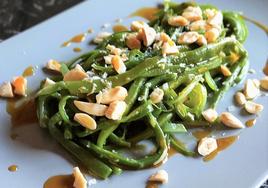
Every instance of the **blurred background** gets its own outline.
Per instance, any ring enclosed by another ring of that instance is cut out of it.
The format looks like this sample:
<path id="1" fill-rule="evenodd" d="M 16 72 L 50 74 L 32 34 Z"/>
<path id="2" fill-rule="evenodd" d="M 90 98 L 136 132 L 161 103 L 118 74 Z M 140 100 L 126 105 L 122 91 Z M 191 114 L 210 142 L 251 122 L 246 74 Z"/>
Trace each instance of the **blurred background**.
<path id="1" fill-rule="evenodd" d="M 83 1 L 84 0 L 0 0 L 0 42 L 12 36 L 17 34 L 22 31 L 35 25 L 51 17 L 56 14 L 65 10 Z M 268 188 L 268 180 L 260 187 L 263 188 Z"/>

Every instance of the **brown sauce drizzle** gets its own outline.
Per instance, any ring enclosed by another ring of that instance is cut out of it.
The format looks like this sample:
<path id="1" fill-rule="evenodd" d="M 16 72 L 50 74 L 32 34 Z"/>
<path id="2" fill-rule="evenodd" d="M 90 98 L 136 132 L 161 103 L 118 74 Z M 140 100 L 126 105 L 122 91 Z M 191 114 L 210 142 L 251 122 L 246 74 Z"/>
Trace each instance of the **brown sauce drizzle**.
<path id="1" fill-rule="evenodd" d="M 28 77 L 34 75 L 35 71 L 34 67 L 32 66 L 30 66 L 26 68 L 23 72 L 22 76 L 24 77 Z"/>
<path id="2" fill-rule="evenodd" d="M 84 41 L 86 37 L 86 33 L 81 33 L 83 34 L 79 34 L 73 37 L 69 40 L 63 43 L 62 46 L 64 47 L 68 46 L 72 43 L 79 43 Z"/>
<path id="3" fill-rule="evenodd" d="M 18 166 L 16 165 L 12 165 L 8 167 L 8 170 L 11 172 L 16 172 L 18 170 Z"/>
<path id="4" fill-rule="evenodd" d="M 146 19 L 150 21 L 154 20 L 156 18 L 155 14 L 156 16 L 156 13 L 158 13 L 160 9 L 156 7 L 143 7 L 145 8 L 141 8 L 130 14 L 129 17 L 131 17 L 138 16 Z"/>
<path id="5" fill-rule="evenodd" d="M 83 50 L 81 48 L 77 47 L 73 48 L 73 51 L 76 52 L 81 52 Z"/>
<path id="6" fill-rule="evenodd" d="M 159 188 L 158 183 L 150 181 L 148 181 L 146 185 L 146 188 L 158 188 L 158 186 Z"/>
<path id="7" fill-rule="evenodd" d="M 211 134 L 211 130 L 198 130 L 193 132 L 192 131 L 192 135 L 198 140 L 202 140 L 201 139 L 210 135 Z"/>
<path id="8" fill-rule="evenodd" d="M 247 127 L 251 127 L 255 125 L 256 121 L 256 119 L 250 119 L 248 120 L 247 120 L 245 124 L 246 124 Z"/>
<path id="9" fill-rule="evenodd" d="M 112 29 L 113 29 L 113 32 L 120 32 L 125 31 L 129 31 L 129 30 L 126 26 L 119 24 L 115 24 L 117 25 L 114 25 Z"/>
<path id="10" fill-rule="evenodd" d="M 208 155 L 203 158 L 204 161 L 206 162 L 211 160 L 215 158 L 219 152 L 223 151 L 224 150 L 233 144 L 239 137 L 237 136 L 228 136 L 230 137 L 221 138 L 217 139 L 217 142 L 218 148 L 214 151 Z"/>
<path id="11" fill-rule="evenodd" d="M 58 176 L 53 176 L 46 180 L 46 181 L 43 186 L 43 188 L 73 188 L 74 179 L 73 175 L 56 175 Z"/>
<path id="12" fill-rule="evenodd" d="M 30 99 L 22 101 L 14 99 L 11 99 L 7 101 L 6 109 L 7 113 L 11 116 L 11 122 L 13 127 L 17 127 L 37 122 L 36 107 L 34 99 Z"/>
<path id="13" fill-rule="evenodd" d="M 168 156 L 169 158 L 178 153 L 174 148 L 170 147 L 168 150 Z"/>
<path id="14" fill-rule="evenodd" d="M 246 20 L 252 23 L 261 29 L 268 35 L 268 26 L 265 25 L 251 18 L 249 18 L 243 15 L 242 17 Z"/>

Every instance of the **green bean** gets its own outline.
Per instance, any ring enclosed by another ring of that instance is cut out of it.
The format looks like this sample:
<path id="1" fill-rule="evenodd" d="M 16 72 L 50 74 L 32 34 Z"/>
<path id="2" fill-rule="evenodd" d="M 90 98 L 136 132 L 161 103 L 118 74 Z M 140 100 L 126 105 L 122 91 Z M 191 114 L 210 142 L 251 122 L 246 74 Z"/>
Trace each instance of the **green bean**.
<path id="1" fill-rule="evenodd" d="M 58 106 L 59 110 L 59 112 L 63 121 L 67 124 L 70 125 L 74 125 L 74 123 L 70 121 L 69 117 L 65 109 L 66 104 L 69 99 L 79 99 L 75 96 L 71 96 L 67 95 L 68 96 L 64 96 L 60 101 Z"/>
<path id="2" fill-rule="evenodd" d="M 209 71 L 205 72 L 205 75 L 204 73 L 206 82 L 208 85 L 213 91 L 217 91 L 218 90 L 218 86 L 217 85 L 211 76 L 210 72 Z"/>

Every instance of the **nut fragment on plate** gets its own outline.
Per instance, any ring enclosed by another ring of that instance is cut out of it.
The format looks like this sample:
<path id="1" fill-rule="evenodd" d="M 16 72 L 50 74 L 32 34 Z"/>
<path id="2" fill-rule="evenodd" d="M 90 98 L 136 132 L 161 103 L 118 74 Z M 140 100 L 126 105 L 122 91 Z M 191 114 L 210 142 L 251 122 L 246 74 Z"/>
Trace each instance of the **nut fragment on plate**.
<path id="1" fill-rule="evenodd" d="M 205 37 L 203 35 L 199 35 L 199 36 L 196 42 L 199 46 L 207 45 L 207 41 Z"/>
<path id="2" fill-rule="evenodd" d="M 14 93 L 18 95 L 25 96 L 26 96 L 27 81 L 26 78 L 25 78 L 21 76 L 17 76 L 19 77 L 15 77 L 12 82 L 12 84 L 14 88 Z"/>
<path id="3" fill-rule="evenodd" d="M 205 38 L 206 38 L 208 43 L 211 43 L 216 41 L 220 34 L 220 31 L 216 28 L 213 28 L 209 29 L 209 30 L 205 32 Z"/>
<path id="4" fill-rule="evenodd" d="M 260 94 L 260 91 L 258 87 L 256 87 L 256 86 L 253 81 L 254 80 L 248 79 L 245 84 L 244 87 L 244 94 L 247 100 L 248 99 L 252 99 L 256 97 Z"/>
<path id="5" fill-rule="evenodd" d="M 81 111 L 91 115 L 98 116 L 103 116 L 105 115 L 105 111 L 106 111 L 108 107 L 106 105 L 102 105 L 102 104 L 86 102 L 80 101 L 75 100 L 74 103 L 75 106 Z"/>
<path id="6" fill-rule="evenodd" d="M 215 121 L 217 119 L 218 115 L 217 111 L 211 108 L 208 109 L 202 112 L 202 116 L 203 116 L 205 120 L 211 123 Z"/>
<path id="7" fill-rule="evenodd" d="M 249 113 L 253 114 L 257 114 L 261 112 L 263 109 L 264 108 L 263 105 L 250 101 L 247 101 L 245 104 L 245 110 Z"/>
<path id="8" fill-rule="evenodd" d="M 122 100 L 122 101 L 126 98 L 128 94 L 127 89 L 121 86 L 116 86 L 116 87 L 108 89 L 105 89 L 97 94 L 96 97 L 96 99 L 97 103 L 106 104 L 110 104 L 110 103 L 118 100 Z"/>
<path id="9" fill-rule="evenodd" d="M 90 116 L 88 114 L 82 113 L 76 113 L 74 117 L 74 120 L 84 127 L 89 129 L 91 130 L 95 130 L 97 126 L 97 124 L 95 120 Z"/>
<path id="10" fill-rule="evenodd" d="M 87 188 L 87 181 L 81 172 L 79 168 L 80 167 L 74 167 L 73 170 L 74 181 L 73 186 L 75 188 Z"/>
<path id="11" fill-rule="evenodd" d="M 268 76 L 264 77 L 264 78 L 260 80 L 260 84 L 261 88 L 266 89 L 264 90 L 268 90 Z"/>
<path id="12" fill-rule="evenodd" d="M 112 62 L 112 58 L 115 56 L 110 54 L 108 55 L 103 57 L 106 64 L 111 64 Z"/>
<path id="13" fill-rule="evenodd" d="M 178 43 L 181 44 L 191 44 L 197 41 L 199 37 L 199 34 L 197 32 L 193 31 L 189 32 L 185 32 L 181 34 L 178 38 Z"/>
<path id="14" fill-rule="evenodd" d="M 132 33 L 128 35 L 126 39 L 126 46 L 127 44 L 128 48 L 133 49 L 140 49 L 141 47 L 141 43 L 139 39 L 137 38 L 137 34 Z"/>
<path id="15" fill-rule="evenodd" d="M 112 57 L 111 62 L 112 65 L 115 70 L 118 74 L 122 74 L 122 73 L 126 72 L 126 67 L 122 59 L 119 55 L 116 55 Z"/>
<path id="16" fill-rule="evenodd" d="M 136 31 L 137 32 L 144 27 L 148 26 L 147 23 L 146 23 L 142 21 L 134 21 L 132 22 L 130 27 L 131 31 Z"/>
<path id="17" fill-rule="evenodd" d="M 188 20 L 192 22 L 194 21 L 201 20 L 202 18 L 202 11 L 200 7 L 197 7 L 189 6 L 183 11 L 182 16 L 184 17 Z"/>
<path id="18" fill-rule="evenodd" d="M 151 94 L 150 93 L 150 98 L 152 102 L 152 103 L 156 104 L 162 101 L 164 96 L 164 92 L 163 90 L 159 88 L 155 88 Z"/>
<path id="19" fill-rule="evenodd" d="M 147 27 L 140 28 L 142 29 L 139 31 L 143 41 L 143 44 L 147 47 L 151 45 L 152 45 L 156 38 L 156 30 L 155 32 L 154 28 L 150 27 L 147 26 Z"/>
<path id="20" fill-rule="evenodd" d="M 228 67 L 227 67 L 223 65 L 220 66 L 222 74 L 227 77 L 231 76 L 232 74 Z"/>
<path id="21" fill-rule="evenodd" d="M 244 128 L 244 126 L 242 122 L 237 118 L 235 116 L 228 112 L 223 112 L 220 116 L 220 120 L 225 126 L 233 128 Z"/>
<path id="22" fill-rule="evenodd" d="M 49 71 L 50 70 L 57 72 L 60 72 L 61 66 L 61 65 L 57 60 L 51 59 L 47 62 L 46 67 Z"/>
<path id="23" fill-rule="evenodd" d="M 263 73 L 268 76 L 268 59 L 265 66 L 263 69 Z"/>
<path id="24" fill-rule="evenodd" d="M 168 182 L 168 173 L 164 170 L 160 170 L 158 171 L 154 174 L 149 177 L 148 181 L 150 181 L 164 184 Z"/>
<path id="25" fill-rule="evenodd" d="M 206 26 L 206 22 L 203 20 L 199 20 L 194 22 L 193 22 L 189 25 L 189 29 L 192 31 L 205 30 Z"/>
<path id="26" fill-rule="evenodd" d="M 115 101 L 111 103 L 110 104 L 108 108 L 105 113 L 105 116 L 109 119 L 116 120 L 120 120 L 126 109 L 127 105 L 124 101 Z"/>
<path id="27" fill-rule="evenodd" d="M 44 87 L 48 87 L 47 86 L 55 84 L 55 81 L 51 80 L 50 78 L 46 78 L 44 83 Z"/>
<path id="28" fill-rule="evenodd" d="M 172 44 L 171 42 L 165 42 L 162 47 L 162 55 L 164 56 L 178 53 L 178 49 L 174 42 L 172 40 Z"/>
<path id="29" fill-rule="evenodd" d="M 73 69 L 67 72 L 64 76 L 63 80 L 66 81 L 79 81 L 84 79 L 89 78 L 88 74 L 84 71 L 82 67 L 76 66 L 78 67 L 76 67 Z"/>
<path id="30" fill-rule="evenodd" d="M 6 82 L 0 85 L 0 97 L 4 97 L 9 98 L 15 97 L 14 96 L 11 83 L 10 82 Z"/>
<path id="31" fill-rule="evenodd" d="M 238 105 L 243 106 L 247 101 L 245 95 L 241 92 L 237 92 L 234 97 L 235 97 L 235 100 Z"/>
<path id="32" fill-rule="evenodd" d="M 171 16 L 173 17 L 169 17 L 168 20 L 168 24 L 172 26 L 185 26 L 189 24 L 190 23 L 187 19 L 182 16 Z"/>
<path id="33" fill-rule="evenodd" d="M 207 156 L 208 155 L 217 149 L 218 145 L 217 147 L 217 142 L 215 138 L 208 137 L 204 137 L 206 138 L 203 138 L 199 141 L 197 151 L 198 149 L 198 153 L 203 156 Z"/>
<path id="34" fill-rule="evenodd" d="M 93 42 L 97 44 L 101 43 L 103 40 L 111 35 L 111 33 L 107 32 L 103 32 L 99 33 L 94 39 Z"/>

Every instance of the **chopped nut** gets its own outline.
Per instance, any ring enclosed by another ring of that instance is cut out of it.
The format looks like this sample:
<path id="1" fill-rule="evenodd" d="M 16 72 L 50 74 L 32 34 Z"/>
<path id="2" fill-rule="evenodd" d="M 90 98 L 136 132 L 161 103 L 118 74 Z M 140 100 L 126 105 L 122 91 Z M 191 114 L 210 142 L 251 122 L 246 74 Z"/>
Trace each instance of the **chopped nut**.
<path id="1" fill-rule="evenodd" d="M 260 80 L 260 84 L 261 88 L 266 89 L 264 90 L 268 90 L 268 76 L 264 77 L 264 78 Z"/>
<path id="2" fill-rule="evenodd" d="M 161 41 L 165 43 L 166 42 L 173 42 L 171 38 L 170 39 L 169 35 L 163 32 L 161 32 L 159 36 L 159 41 Z"/>
<path id="3" fill-rule="evenodd" d="M 114 55 L 106 55 L 108 56 L 104 56 L 104 60 L 106 64 L 111 64 L 112 62 L 112 57 L 113 59 Z"/>
<path id="4" fill-rule="evenodd" d="M 199 37 L 199 34 L 198 33 L 193 31 L 194 32 L 185 32 L 179 36 L 178 41 L 178 43 L 183 44 L 191 44 L 197 41 Z"/>
<path id="5" fill-rule="evenodd" d="M 187 19 L 182 16 L 173 16 L 169 18 L 168 19 L 168 24 L 172 26 L 185 26 L 189 24 L 189 21 Z"/>
<path id="6" fill-rule="evenodd" d="M 206 138 L 203 138 L 199 141 L 197 151 L 198 149 L 198 153 L 203 156 L 207 156 L 208 155 L 217 149 L 218 145 L 217 147 L 217 143 L 216 139 L 212 138 L 204 137 Z"/>
<path id="7" fill-rule="evenodd" d="M 129 34 L 127 37 L 126 41 L 126 45 L 131 49 L 140 49 L 141 47 L 141 43 L 139 39 L 138 41 L 137 34 Z"/>
<path id="8" fill-rule="evenodd" d="M 263 109 L 264 108 L 263 105 L 250 101 L 247 101 L 245 104 L 245 110 L 249 113 L 253 114 L 257 114 L 261 112 Z"/>
<path id="9" fill-rule="evenodd" d="M 44 87 L 48 87 L 47 86 L 55 84 L 56 83 L 52 80 L 48 78 L 46 78 L 44 83 Z"/>
<path id="10" fill-rule="evenodd" d="M 260 83 L 261 85 L 260 80 L 256 79 L 252 79 L 252 80 L 254 84 L 257 88 L 260 88 Z"/>
<path id="11" fill-rule="evenodd" d="M 156 38 L 156 30 L 155 32 L 154 28 L 150 27 L 143 27 L 139 32 L 142 38 L 143 42 L 143 44 L 147 47 L 151 45 L 152 45 Z"/>
<path id="12" fill-rule="evenodd" d="M 111 35 L 111 33 L 107 32 L 103 32 L 99 33 L 94 39 L 93 42 L 97 44 L 101 43 L 103 40 Z"/>
<path id="13" fill-rule="evenodd" d="M 230 52 L 229 60 L 230 60 L 232 64 L 236 62 L 240 59 L 240 55 L 236 53 L 232 52 Z"/>
<path id="14" fill-rule="evenodd" d="M 243 106 L 247 101 L 245 95 L 241 92 L 237 92 L 235 95 L 235 99 L 238 105 L 239 104 L 241 106 Z"/>
<path id="15" fill-rule="evenodd" d="M 74 120 L 84 127 L 91 130 L 95 130 L 97 126 L 97 124 L 95 120 L 90 116 L 88 114 L 82 113 L 76 113 L 74 117 Z"/>
<path id="16" fill-rule="evenodd" d="M 225 125 L 228 127 L 235 128 L 244 128 L 244 126 L 240 120 L 230 113 L 228 112 L 223 112 L 220 116 L 220 121 Z"/>
<path id="17" fill-rule="evenodd" d="M 80 167 L 75 167 L 74 169 L 73 167 L 73 172 L 74 180 L 73 187 L 76 188 L 87 188 L 87 182 L 85 178 L 81 172 L 79 168 Z"/>
<path id="18" fill-rule="evenodd" d="M 189 27 L 190 30 L 192 31 L 205 30 L 206 26 L 206 22 L 203 20 L 197 20 L 199 21 L 192 22 Z"/>
<path id="19" fill-rule="evenodd" d="M 12 82 L 12 84 L 14 88 L 14 93 L 22 96 L 26 96 L 27 81 L 26 78 L 25 78 L 21 76 L 17 76 L 19 77 L 15 77 Z"/>
<path id="20" fill-rule="evenodd" d="M 66 81 L 79 81 L 89 77 L 88 75 L 80 65 L 75 65 L 77 66 L 73 69 L 67 72 L 64 76 L 63 80 Z"/>
<path id="21" fill-rule="evenodd" d="M 220 66 L 222 74 L 227 77 L 231 76 L 232 74 L 228 67 L 227 67 L 223 65 Z"/>
<path id="22" fill-rule="evenodd" d="M 168 173 L 164 170 L 159 170 L 158 172 L 154 174 L 149 177 L 149 181 L 156 182 L 158 182 L 164 184 L 168 182 Z"/>
<path id="23" fill-rule="evenodd" d="M 209 44 L 210 43 L 215 42 L 219 36 L 220 34 L 219 30 L 215 28 L 211 28 L 213 29 L 209 29 L 209 30 L 205 32 L 205 36 Z"/>
<path id="24" fill-rule="evenodd" d="M 178 49 L 174 42 L 173 41 L 173 45 L 169 45 L 171 44 L 169 42 L 165 42 L 162 47 L 162 53 L 164 56 L 167 55 L 174 54 L 178 53 Z"/>
<path id="25" fill-rule="evenodd" d="M 248 79 L 245 84 L 244 87 L 244 94 L 247 100 L 248 99 L 252 99 L 256 97 L 260 94 L 260 92 L 259 88 L 257 88 L 253 81 L 250 79 Z"/>
<path id="26" fill-rule="evenodd" d="M 208 19 L 212 19 L 215 15 L 217 12 L 217 10 L 215 9 L 206 9 L 205 8 L 204 13 L 207 18 Z"/>
<path id="27" fill-rule="evenodd" d="M 116 47 L 113 45 L 108 44 L 106 47 L 106 49 L 110 50 L 111 54 L 115 55 L 119 55 L 123 52 L 122 51 L 121 49 Z"/>
<path id="28" fill-rule="evenodd" d="M 60 72 L 61 66 L 61 65 L 57 60 L 51 59 L 47 62 L 46 67 L 46 68 L 53 71 Z"/>
<path id="29" fill-rule="evenodd" d="M 126 67 L 123 61 L 120 56 L 116 55 L 114 57 L 113 55 L 111 62 L 113 67 L 118 74 L 120 74 L 126 72 Z"/>
<path id="30" fill-rule="evenodd" d="M 127 91 L 124 87 L 120 86 L 116 86 L 116 87 L 110 89 L 106 89 L 100 92 L 96 95 L 96 99 L 97 103 L 106 104 L 110 104 L 110 103 L 118 100 L 122 100 L 122 101 L 127 97 L 128 93 Z"/>
<path id="31" fill-rule="evenodd" d="M 103 116 L 105 115 L 105 111 L 106 111 L 108 107 L 106 105 L 102 105 L 102 104 L 86 102 L 80 101 L 75 100 L 74 103 L 75 106 L 81 111 L 91 115 L 98 116 Z"/>
<path id="32" fill-rule="evenodd" d="M 163 100 L 164 92 L 163 90 L 159 88 L 155 88 L 151 94 L 150 93 L 150 98 L 153 103 L 156 104 L 162 101 Z"/>
<path id="33" fill-rule="evenodd" d="M 222 25 L 223 21 L 223 16 L 221 12 L 219 11 L 215 11 L 214 15 L 208 17 L 207 23 L 208 23 L 213 26 L 218 27 L 220 27 Z"/>
<path id="34" fill-rule="evenodd" d="M 190 6 L 188 7 L 183 11 L 182 16 L 186 18 L 188 20 L 192 22 L 194 21 L 201 20 L 202 18 L 202 9 L 201 11 L 200 7 L 194 7 Z"/>
<path id="35" fill-rule="evenodd" d="M 263 73 L 268 76 L 268 59 L 265 66 L 263 69 Z"/>
<path id="36" fill-rule="evenodd" d="M 105 116 L 109 119 L 115 120 L 119 120 L 123 117 L 122 116 L 126 109 L 127 105 L 124 101 L 115 101 L 111 103 L 110 104 L 108 108 L 105 113 Z"/>
<path id="37" fill-rule="evenodd" d="M 0 96 L 3 97 L 11 98 L 14 97 L 14 96 L 11 83 L 10 82 L 6 82 L 0 85 Z"/>
<path id="38" fill-rule="evenodd" d="M 145 22 L 141 21 L 133 21 L 131 24 L 131 28 L 130 26 L 131 30 L 132 31 L 136 31 L 137 32 L 144 27 L 148 26 Z"/>
<path id="39" fill-rule="evenodd" d="M 213 109 L 210 108 L 202 112 L 203 118 L 204 116 L 204 119 L 211 123 L 215 121 L 217 119 L 218 115 L 217 111 Z"/>
<path id="40" fill-rule="evenodd" d="M 199 36 L 196 42 L 199 46 L 207 45 L 207 41 L 205 37 L 203 35 L 199 35 Z"/>

